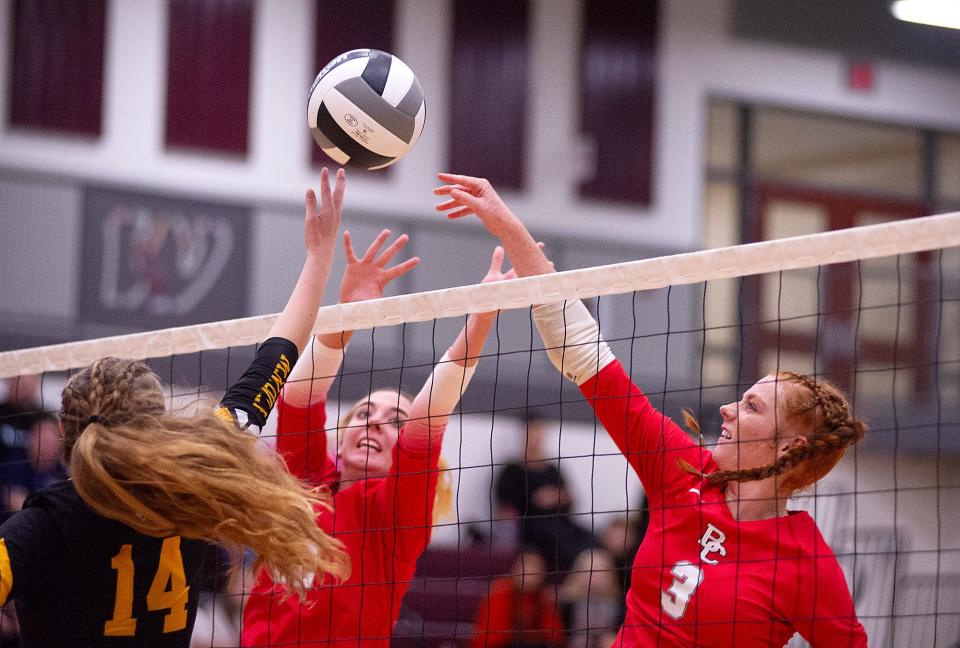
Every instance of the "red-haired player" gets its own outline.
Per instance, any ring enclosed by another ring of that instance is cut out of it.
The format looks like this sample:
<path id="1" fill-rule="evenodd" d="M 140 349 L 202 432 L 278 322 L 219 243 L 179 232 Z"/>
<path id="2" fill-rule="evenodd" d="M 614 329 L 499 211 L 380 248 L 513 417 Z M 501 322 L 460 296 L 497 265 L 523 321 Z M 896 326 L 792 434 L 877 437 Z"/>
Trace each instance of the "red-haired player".
<path id="1" fill-rule="evenodd" d="M 720 408 L 723 421 L 719 442 L 712 451 L 698 445 L 681 428 L 657 410 L 631 380 L 600 335 L 598 325 L 580 301 L 534 306 L 534 318 L 552 362 L 565 377 L 575 382 L 642 481 L 650 504 L 650 523 L 634 561 L 626 617 L 614 646 L 655 646 L 754 647 L 783 646 L 797 631 L 814 646 L 865 648 L 868 639 L 857 618 L 843 572 L 812 518 L 805 512 L 787 511 L 787 500 L 794 492 L 812 485 L 831 470 L 847 449 L 863 438 L 866 425 L 850 415 L 844 395 L 827 383 L 787 372 L 768 375 L 749 388 L 740 401 Z M 519 219 L 509 210 L 486 180 L 441 173 L 442 186 L 434 192 L 449 199 L 436 207 L 453 219 L 475 213 L 487 229 L 502 242 L 519 276 L 553 273 L 553 268 Z"/>

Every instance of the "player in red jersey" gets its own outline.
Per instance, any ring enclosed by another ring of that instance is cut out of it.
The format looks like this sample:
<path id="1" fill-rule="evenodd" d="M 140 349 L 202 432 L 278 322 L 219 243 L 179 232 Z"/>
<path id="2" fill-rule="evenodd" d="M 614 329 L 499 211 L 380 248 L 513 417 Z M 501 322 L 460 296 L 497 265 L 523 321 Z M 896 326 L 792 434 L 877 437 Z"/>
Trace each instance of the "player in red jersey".
<path id="1" fill-rule="evenodd" d="M 23 645 L 50 648 L 73 646 L 189 647 L 197 612 L 203 562 L 208 540 L 256 552 L 259 562 L 287 577 L 291 593 L 302 594 L 308 586 L 303 575 L 320 572 L 347 574 L 346 556 L 339 544 L 315 526 L 312 511 L 327 500 L 293 479 L 277 457 L 264 454 L 246 427 L 262 427 L 279 390 L 309 337 L 329 273 L 340 217 L 345 177 L 340 171 L 331 193 L 326 168 L 321 173 L 321 205 L 311 189 L 305 199 L 306 262 L 292 294 L 246 372 L 227 391 L 216 410 L 191 416 L 167 415 L 161 381 L 144 362 L 105 357 L 73 375 L 63 390 L 60 423 L 72 478 L 34 493 L 21 511 L 0 526 L 0 605 L 15 599 Z"/>
<path id="2" fill-rule="evenodd" d="M 784 645 L 797 631 L 814 646 L 865 648 L 868 638 L 857 618 L 843 572 L 812 518 L 805 512 L 787 511 L 787 499 L 797 490 L 808 487 L 830 471 L 847 449 L 865 436 L 865 424 L 850 415 L 844 396 L 828 383 L 786 372 L 764 377 L 749 389 L 740 401 L 721 407 L 722 427 L 719 441 L 712 451 L 698 445 L 681 428 L 657 410 L 631 380 L 600 335 L 599 328 L 581 302 L 535 306 L 533 315 L 551 359 L 565 377 L 575 382 L 642 481 L 650 506 L 650 523 L 634 562 L 625 620 L 614 646 L 647 646 L 762 647 Z M 502 241 L 518 275 L 525 277 L 554 271 L 526 229 L 485 180 L 440 173 L 441 186 L 434 193 L 448 198 L 436 207 L 453 219 L 475 213 L 488 230 Z"/>
<path id="3" fill-rule="evenodd" d="M 311 354 L 296 366 L 278 408 L 278 448 L 294 474 L 312 483 L 331 485 L 335 491 L 332 510 L 318 510 L 317 525 L 343 543 L 352 561 L 351 577 L 339 583 L 327 578 L 309 593 L 306 605 L 283 595 L 265 570 L 260 573 L 244 608 L 243 646 L 284 645 L 338 647 L 386 647 L 418 559 L 428 543 L 436 506 L 442 438 L 448 419 L 469 382 L 496 313 L 470 315 L 468 322 L 414 399 L 393 389 L 377 390 L 351 406 L 339 425 L 336 466 L 327 455 L 325 423 L 326 395 L 340 364 L 349 332 L 315 336 Z M 348 234 L 344 234 L 348 265 L 341 288 L 341 302 L 379 297 L 388 282 L 417 264 L 414 258 L 390 268 L 386 265 L 407 239 L 402 236 L 382 254 L 376 255 L 390 232 L 383 231 L 361 260 L 354 255 Z M 516 276 L 502 271 L 503 249 L 496 248 L 484 282 Z"/>

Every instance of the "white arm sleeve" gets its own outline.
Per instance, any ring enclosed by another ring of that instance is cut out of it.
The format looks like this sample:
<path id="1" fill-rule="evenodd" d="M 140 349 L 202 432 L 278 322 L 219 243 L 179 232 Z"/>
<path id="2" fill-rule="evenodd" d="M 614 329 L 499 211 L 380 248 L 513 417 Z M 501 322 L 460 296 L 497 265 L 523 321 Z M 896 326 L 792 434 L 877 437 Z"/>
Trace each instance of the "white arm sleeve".
<path id="1" fill-rule="evenodd" d="M 462 395 L 466 390 L 476 369 L 476 365 L 464 367 L 449 359 L 449 350 L 437 363 L 433 371 L 414 400 L 414 404 L 411 409 L 421 417 L 437 418 L 449 416 L 457 406 Z"/>
<path id="2" fill-rule="evenodd" d="M 566 302 L 561 302 L 534 306 L 533 311 L 534 321 L 544 342 L 548 356 L 555 367 L 567 378 L 578 385 L 583 384 L 616 359 L 600 333 L 598 325 L 580 299 Z"/>
<path id="3" fill-rule="evenodd" d="M 304 353 L 298 361 L 297 366 L 302 372 L 295 368 L 285 386 L 284 400 L 289 404 L 306 407 L 313 401 L 325 399 L 330 387 L 340 368 L 347 347 L 339 348 L 329 348 L 314 336 L 308 345 L 309 353 Z"/>

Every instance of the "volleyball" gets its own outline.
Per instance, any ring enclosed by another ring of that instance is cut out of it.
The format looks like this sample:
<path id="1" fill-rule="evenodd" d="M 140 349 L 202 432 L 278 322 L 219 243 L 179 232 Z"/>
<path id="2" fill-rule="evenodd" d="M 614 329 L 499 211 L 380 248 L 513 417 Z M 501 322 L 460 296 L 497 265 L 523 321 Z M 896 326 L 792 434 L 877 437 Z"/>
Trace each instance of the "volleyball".
<path id="1" fill-rule="evenodd" d="M 417 141 L 423 128 L 426 110 L 423 90 L 412 70 L 395 55 L 375 49 L 355 49 L 337 56 L 320 71 L 311 87 L 308 103 L 308 125 L 315 141 L 325 153 L 337 163 L 372 170 L 384 168 L 394 163 L 407 153 Z"/>

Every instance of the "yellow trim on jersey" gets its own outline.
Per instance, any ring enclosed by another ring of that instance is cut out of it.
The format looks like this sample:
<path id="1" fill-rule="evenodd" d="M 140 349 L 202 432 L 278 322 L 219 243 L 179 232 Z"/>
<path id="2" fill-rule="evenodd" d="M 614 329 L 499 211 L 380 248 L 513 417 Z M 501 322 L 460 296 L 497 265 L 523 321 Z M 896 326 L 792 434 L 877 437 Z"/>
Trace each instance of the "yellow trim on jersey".
<path id="1" fill-rule="evenodd" d="M 8 596 L 12 588 L 13 582 L 13 577 L 9 554 L 4 539 L 0 537 L 0 605 L 6 604 Z"/>
<path id="2" fill-rule="evenodd" d="M 228 408 L 219 405 L 214 409 L 214 413 L 217 417 L 229 422 L 236 424 L 236 420 L 233 415 Z"/>

